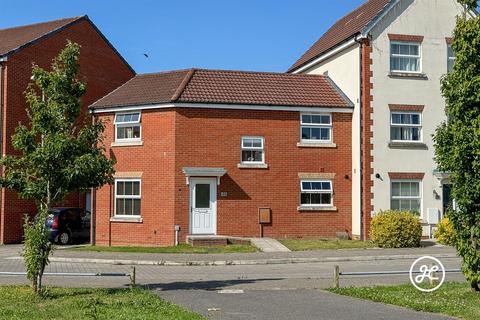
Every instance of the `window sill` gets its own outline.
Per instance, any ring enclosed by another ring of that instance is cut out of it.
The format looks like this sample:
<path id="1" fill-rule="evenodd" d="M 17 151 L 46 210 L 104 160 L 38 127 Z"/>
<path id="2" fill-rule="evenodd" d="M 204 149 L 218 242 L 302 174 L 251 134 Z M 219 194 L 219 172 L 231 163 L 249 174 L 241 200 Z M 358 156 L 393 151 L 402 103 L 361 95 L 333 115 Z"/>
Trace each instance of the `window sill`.
<path id="1" fill-rule="evenodd" d="M 297 142 L 297 147 L 306 148 L 335 148 L 338 146 L 334 143 L 327 143 L 309 142 L 299 142 L 298 144 Z"/>
<path id="2" fill-rule="evenodd" d="M 420 142 L 390 142 L 387 146 L 391 149 L 401 149 L 420 150 L 428 150 L 428 146 L 424 143 Z"/>
<path id="3" fill-rule="evenodd" d="M 336 212 L 338 211 L 336 207 L 332 206 L 327 206 L 323 207 L 317 206 L 299 206 L 298 208 L 297 206 L 297 211 L 323 211 L 332 212 Z"/>
<path id="4" fill-rule="evenodd" d="M 114 216 L 110 218 L 110 222 L 114 222 L 131 223 L 143 223 L 143 218 L 141 217 L 118 217 Z"/>
<path id="5" fill-rule="evenodd" d="M 391 71 L 388 74 L 389 77 L 394 78 L 410 78 L 422 80 L 428 80 L 428 76 L 424 73 L 405 72 Z"/>
<path id="6" fill-rule="evenodd" d="M 113 142 L 111 143 L 111 147 L 120 147 L 137 146 L 143 146 L 143 141 L 128 141 L 124 142 Z"/>
<path id="7" fill-rule="evenodd" d="M 239 163 L 237 166 L 238 168 L 243 169 L 268 169 L 268 164 L 253 164 L 243 163 Z"/>

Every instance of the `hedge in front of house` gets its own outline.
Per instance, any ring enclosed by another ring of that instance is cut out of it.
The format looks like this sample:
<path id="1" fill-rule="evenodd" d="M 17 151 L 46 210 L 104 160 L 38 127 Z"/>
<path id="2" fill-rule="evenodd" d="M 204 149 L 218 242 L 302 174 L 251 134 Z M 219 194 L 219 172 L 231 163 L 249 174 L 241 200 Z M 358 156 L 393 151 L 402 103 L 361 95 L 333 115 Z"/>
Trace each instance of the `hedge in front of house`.
<path id="1" fill-rule="evenodd" d="M 450 246 L 454 246 L 455 244 L 455 231 L 449 219 L 450 218 L 444 218 L 437 224 L 437 228 L 434 234 L 435 239 L 441 244 L 447 245 Z"/>
<path id="2" fill-rule="evenodd" d="M 402 248 L 419 247 L 422 234 L 422 227 L 418 216 L 406 211 L 382 211 L 373 217 L 371 222 L 370 235 L 372 241 L 380 247 L 385 248 Z"/>

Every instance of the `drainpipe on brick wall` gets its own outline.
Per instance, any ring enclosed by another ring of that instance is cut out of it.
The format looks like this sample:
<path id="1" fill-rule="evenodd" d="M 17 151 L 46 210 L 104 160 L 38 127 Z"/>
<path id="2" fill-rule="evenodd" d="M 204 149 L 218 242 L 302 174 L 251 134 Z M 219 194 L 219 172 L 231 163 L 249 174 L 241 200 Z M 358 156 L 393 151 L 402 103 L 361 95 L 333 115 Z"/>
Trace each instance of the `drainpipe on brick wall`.
<path id="1" fill-rule="evenodd" d="M 4 97 L 4 65 L 2 61 L 0 61 L 0 145 L 2 144 L 3 140 L 3 126 L 2 128 L 3 122 L 3 117 Z"/>
<path id="2" fill-rule="evenodd" d="M 1 60 L 0 63 L 0 149 L 0 153 L 3 158 L 3 120 L 4 98 L 4 64 Z M 0 188 L 0 228 L 4 228 L 3 224 L 1 222 L 3 212 L 1 212 L 2 208 L 2 188 Z M 3 242 L 3 241 L 0 236 L 0 244 L 4 243 Z M 1 229 L 0 231 L 0 235 L 2 233 Z"/>
<path id="3" fill-rule="evenodd" d="M 95 245 L 96 241 L 96 190 L 95 188 L 91 188 L 90 197 L 90 208 L 86 208 L 90 210 L 91 214 L 91 231 L 90 239 L 91 245 Z M 95 122 L 95 117 L 94 113 L 91 113 L 92 117 L 92 126 Z"/>
<path id="4" fill-rule="evenodd" d="M 363 67 L 362 60 L 363 56 L 362 55 L 363 43 L 362 39 L 355 37 L 355 41 L 359 44 L 360 48 L 359 49 L 359 64 L 360 68 L 359 79 L 359 105 L 360 137 L 360 146 L 359 150 L 360 154 L 360 161 L 358 171 L 359 169 L 360 185 L 360 236 L 359 234 L 361 240 L 366 240 L 363 230 L 364 225 L 363 196 L 363 190 L 362 186 L 363 180 L 363 172 L 362 167 L 363 163 L 362 154 L 363 147 L 362 130 L 362 119 L 363 115 L 362 110 L 363 105 L 362 100 L 363 94 L 362 85 L 363 85 L 362 81 L 362 77 Z"/>

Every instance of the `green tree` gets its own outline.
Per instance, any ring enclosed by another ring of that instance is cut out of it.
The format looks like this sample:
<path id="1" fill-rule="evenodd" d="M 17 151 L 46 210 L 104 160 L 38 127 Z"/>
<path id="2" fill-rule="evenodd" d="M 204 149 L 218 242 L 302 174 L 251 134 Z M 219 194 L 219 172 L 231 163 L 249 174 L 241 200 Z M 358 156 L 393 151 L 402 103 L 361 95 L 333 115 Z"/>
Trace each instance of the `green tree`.
<path id="1" fill-rule="evenodd" d="M 434 136 L 435 150 L 435 157 L 441 171 L 450 172 L 450 179 L 453 185 L 452 194 L 458 206 L 457 210 L 450 210 L 447 214 L 454 228 L 456 249 L 463 259 L 462 269 L 473 290 L 480 291 L 480 253 L 479 249 L 480 231 L 480 16 L 470 18 L 465 14 L 457 19 L 452 46 L 456 59 L 453 70 L 442 79 L 442 93 L 446 100 L 446 114 L 447 120 L 438 127 Z M 475 10 L 477 4 L 477 0 L 458 0 L 467 9 Z"/>
<path id="2" fill-rule="evenodd" d="M 83 191 L 113 182 L 114 161 L 105 157 L 105 149 L 102 142 L 104 126 L 102 122 L 88 123 L 85 117 L 81 117 L 81 98 L 86 90 L 86 85 L 78 80 L 80 45 L 69 42 L 53 61 L 51 71 L 45 70 L 37 66 L 33 66 L 32 81 L 25 93 L 28 104 L 29 125 L 19 124 L 12 138 L 12 145 L 16 151 L 15 155 L 9 155 L 2 158 L 0 163 L 5 167 L 1 180 L 2 186 L 16 191 L 21 198 L 36 200 L 39 213 L 34 221 L 26 217 L 24 228 L 24 242 L 23 253 L 28 277 L 36 294 L 42 294 L 42 276 L 52 249 L 45 226 L 48 215 L 48 209 L 53 205 L 65 199 L 68 194 L 75 191 Z"/>

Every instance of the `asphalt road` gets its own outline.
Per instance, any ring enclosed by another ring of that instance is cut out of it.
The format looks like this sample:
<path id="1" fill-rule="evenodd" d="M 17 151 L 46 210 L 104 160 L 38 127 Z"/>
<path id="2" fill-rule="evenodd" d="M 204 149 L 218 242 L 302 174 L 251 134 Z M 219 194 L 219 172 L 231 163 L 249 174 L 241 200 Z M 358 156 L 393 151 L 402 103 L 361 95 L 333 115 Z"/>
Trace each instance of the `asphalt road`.
<path id="1" fill-rule="evenodd" d="M 320 290 L 332 286 L 334 264 L 339 264 L 341 271 L 387 271 L 408 270 L 414 259 L 360 261 L 288 264 L 217 266 L 202 267 L 192 266 L 136 266 L 137 284 L 150 288 L 163 298 L 205 315 L 211 319 L 273 319 L 277 320 L 288 319 L 349 319 L 447 319 L 440 316 L 416 312 L 400 308 L 333 295 Z M 63 277 L 45 276 L 46 285 L 73 287 L 127 287 L 130 281 L 128 277 Z M 87 263 L 64 263 L 54 262 L 48 266 L 46 272 L 131 272 L 131 266 Z M 408 283 L 408 275 L 395 276 L 341 276 L 340 286 L 357 286 Z M 12 252 L 6 252 L 0 248 L 0 271 L 24 271 L 23 261 L 12 257 Z M 0 285 L 13 284 L 28 284 L 24 276 L 0 276 Z M 459 268 L 460 258 L 442 258 L 442 262 L 446 268 Z M 463 281 L 463 275 L 448 273 L 446 281 Z"/>
<path id="2" fill-rule="evenodd" d="M 233 289 L 253 290 L 306 289 L 319 289 L 331 287 L 333 279 L 333 270 L 335 263 L 304 263 L 298 264 L 217 266 L 205 267 L 183 266 L 174 267 L 158 266 L 136 266 L 137 283 L 166 291 L 184 289 L 206 289 L 210 290 Z M 50 285 L 55 285 L 77 287 L 118 287 L 127 286 L 130 280 L 126 277 L 82 277 L 80 282 L 79 278 L 46 276 L 45 282 Z M 408 260 L 352 261 L 339 263 L 341 271 L 387 271 L 408 270 L 413 261 Z M 47 267 L 46 272 L 131 272 L 131 266 L 87 263 L 62 263 L 54 262 Z M 340 286 L 355 286 L 408 283 L 408 274 L 399 276 L 347 276 L 341 277 Z M 24 271 L 23 261 L 16 259 L 0 258 L 0 271 Z M 24 277 L 16 276 L 0 276 L 0 284 L 26 283 Z M 445 258 L 441 260 L 446 268 L 460 268 L 460 258 Z M 447 277 L 447 281 L 463 281 L 463 275 L 450 273 Z"/>

